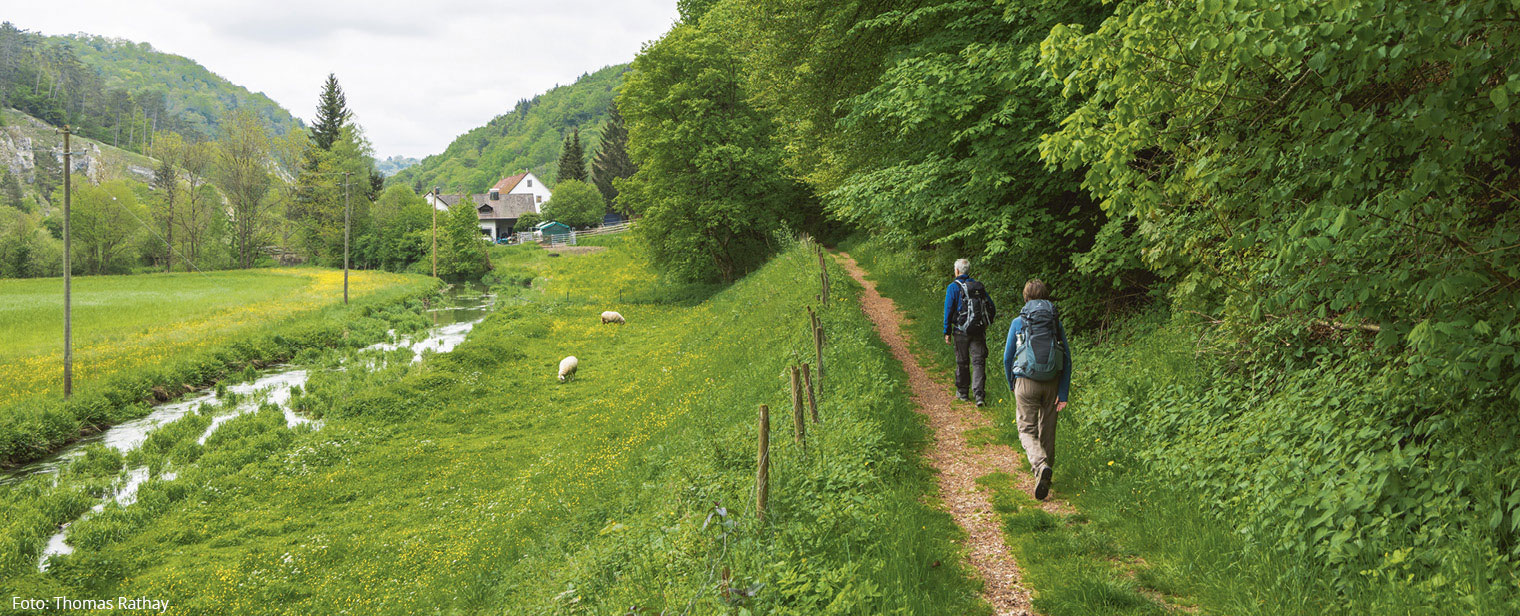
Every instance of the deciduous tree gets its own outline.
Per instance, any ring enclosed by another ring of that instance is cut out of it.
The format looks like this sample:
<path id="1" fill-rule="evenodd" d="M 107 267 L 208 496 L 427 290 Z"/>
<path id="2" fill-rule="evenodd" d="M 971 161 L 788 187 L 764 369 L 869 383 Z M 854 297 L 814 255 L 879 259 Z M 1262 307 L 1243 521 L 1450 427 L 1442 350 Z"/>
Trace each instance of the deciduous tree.
<path id="1" fill-rule="evenodd" d="M 154 139 L 153 155 L 160 160 L 153 179 L 153 186 L 158 192 L 158 203 L 155 207 L 155 218 L 160 223 L 164 238 L 164 262 L 165 272 L 172 272 L 174 252 L 174 230 L 178 226 L 176 212 L 181 191 L 180 186 L 178 166 L 184 147 L 183 139 L 176 133 L 162 133 Z"/>
<path id="2" fill-rule="evenodd" d="M 230 205 L 234 249 L 238 268 L 248 268 L 253 266 L 261 245 L 266 201 L 273 179 L 268 166 L 269 139 L 263 125 L 247 110 L 238 110 L 228 124 L 226 136 L 218 142 L 217 155 L 218 184 L 226 195 Z"/>
<path id="3" fill-rule="evenodd" d="M 600 193 L 590 184 L 577 180 L 563 180 L 555 188 L 552 199 L 544 208 L 543 217 L 575 227 L 586 227 L 596 225 L 602 220 L 606 210 L 606 204 Z"/>
<path id="4" fill-rule="evenodd" d="M 644 217 L 639 232 L 658 267 L 681 279 L 731 281 L 760 263 L 767 256 L 769 235 L 789 214 L 786 205 L 799 199 L 799 190 L 780 175 L 780 156 L 770 119 L 747 104 L 731 50 L 720 40 L 690 25 L 678 25 L 659 41 L 647 47 L 635 61 L 617 105 L 627 118 L 632 158 L 639 170 L 621 186 L 621 199 Z"/>
<path id="5" fill-rule="evenodd" d="M 471 199 L 462 199 L 451 207 L 446 220 L 441 221 L 440 237 L 439 276 L 456 280 L 477 279 L 491 269 L 487 250 L 488 244 L 482 238 L 478 216 Z"/>

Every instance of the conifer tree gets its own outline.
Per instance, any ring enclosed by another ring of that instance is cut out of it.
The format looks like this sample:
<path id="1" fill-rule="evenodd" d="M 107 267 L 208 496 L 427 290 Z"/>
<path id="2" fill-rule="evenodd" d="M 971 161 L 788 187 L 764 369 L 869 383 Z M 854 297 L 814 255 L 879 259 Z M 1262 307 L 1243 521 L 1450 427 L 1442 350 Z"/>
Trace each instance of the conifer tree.
<path id="1" fill-rule="evenodd" d="M 569 180 L 587 181 L 587 174 L 583 149 L 579 139 L 579 131 L 577 127 L 572 135 L 567 137 L 559 162 L 557 180 L 561 182 Z"/>
<path id="2" fill-rule="evenodd" d="M 0 203 L 25 211 L 23 188 L 15 174 L 11 173 L 8 167 L 0 166 Z"/>
<path id="3" fill-rule="evenodd" d="M 613 185 L 614 179 L 631 177 L 638 170 L 627 152 L 628 134 L 621 115 L 615 104 L 610 107 L 610 116 L 604 127 L 598 152 L 592 162 L 592 174 L 594 183 L 603 196 L 608 207 L 614 207 L 618 191 Z"/>
<path id="4" fill-rule="evenodd" d="M 325 150 L 330 150 L 334 142 L 340 137 L 343 128 L 351 117 L 351 112 L 346 106 L 346 97 L 341 88 L 335 75 L 330 73 L 321 93 L 316 117 L 311 128 L 312 141 L 315 147 Z"/>

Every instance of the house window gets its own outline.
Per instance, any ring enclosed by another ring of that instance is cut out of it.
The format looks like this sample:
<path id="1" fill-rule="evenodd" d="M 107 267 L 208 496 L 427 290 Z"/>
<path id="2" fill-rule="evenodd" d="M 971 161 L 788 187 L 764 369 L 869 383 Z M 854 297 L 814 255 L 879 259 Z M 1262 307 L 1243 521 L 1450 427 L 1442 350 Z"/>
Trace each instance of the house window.
<path id="1" fill-rule="evenodd" d="M 542 203 L 543 199 L 542 196 L 537 196 L 536 199 L 537 199 L 537 203 Z"/>
<path id="2" fill-rule="evenodd" d="M 532 181 L 533 180 L 529 179 L 527 181 L 526 179 L 526 184 L 528 187 L 532 187 Z"/>

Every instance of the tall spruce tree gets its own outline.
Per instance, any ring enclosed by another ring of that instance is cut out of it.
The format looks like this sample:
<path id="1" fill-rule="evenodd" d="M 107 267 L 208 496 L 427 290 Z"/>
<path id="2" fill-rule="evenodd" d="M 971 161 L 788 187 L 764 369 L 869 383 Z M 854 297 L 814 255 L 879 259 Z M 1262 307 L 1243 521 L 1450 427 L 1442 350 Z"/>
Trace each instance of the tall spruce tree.
<path id="1" fill-rule="evenodd" d="M 627 152 L 628 134 L 621 115 L 614 104 L 610 108 L 608 121 L 604 124 L 599 150 L 592 162 L 592 170 L 593 182 L 605 199 L 608 209 L 618 207 L 622 210 L 628 209 L 615 203 L 618 192 L 613 183 L 614 179 L 631 177 L 638 170 Z"/>
<path id="2" fill-rule="evenodd" d="M 566 139 L 559 162 L 558 168 L 557 181 L 561 182 L 569 180 L 587 181 L 587 171 L 584 159 L 584 152 L 579 137 L 579 131 L 577 127 Z"/>
<path id="3" fill-rule="evenodd" d="M 346 104 L 346 98 L 334 74 L 330 73 L 324 85 L 317 110 L 317 115 L 311 129 L 312 141 L 314 146 L 323 150 L 330 150 L 334 142 L 339 139 L 343 128 L 349 121 L 351 113 Z"/>
<path id="4" fill-rule="evenodd" d="M 7 205 L 23 211 L 27 211 L 24 201 L 24 194 L 23 189 L 15 174 L 11 173 L 8 167 L 0 166 L 0 204 Z"/>

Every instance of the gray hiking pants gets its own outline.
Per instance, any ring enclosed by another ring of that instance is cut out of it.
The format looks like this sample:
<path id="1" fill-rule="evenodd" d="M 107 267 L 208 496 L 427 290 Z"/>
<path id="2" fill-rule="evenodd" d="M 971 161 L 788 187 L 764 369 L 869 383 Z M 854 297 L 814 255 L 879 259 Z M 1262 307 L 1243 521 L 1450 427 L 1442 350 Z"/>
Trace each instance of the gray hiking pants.
<path id="1" fill-rule="evenodd" d="M 1032 469 L 1037 471 L 1041 465 L 1053 466 L 1056 439 L 1055 434 L 1058 413 L 1056 408 L 1060 379 L 1044 382 L 1023 378 L 1016 378 L 1014 394 L 1016 399 L 1017 423 L 1021 444 L 1027 455 Z"/>
<path id="2" fill-rule="evenodd" d="M 963 397 L 968 397 L 968 386 L 974 400 L 985 400 L 985 364 L 987 353 L 985 334 L 968 334 L 956 332 L 954 338 L 957 368 L 955 378 L 956 391 Z"/>

